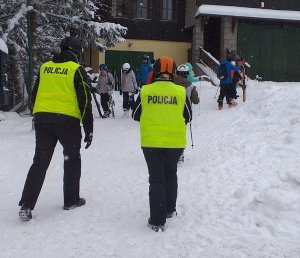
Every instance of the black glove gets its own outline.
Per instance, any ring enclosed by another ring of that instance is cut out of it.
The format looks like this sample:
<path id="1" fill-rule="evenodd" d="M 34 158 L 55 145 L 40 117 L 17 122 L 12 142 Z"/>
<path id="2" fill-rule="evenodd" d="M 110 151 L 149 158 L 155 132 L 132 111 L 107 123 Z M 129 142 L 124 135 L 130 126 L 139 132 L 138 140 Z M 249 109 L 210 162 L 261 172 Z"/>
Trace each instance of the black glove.
<path id="1" fill-rule="evenodd" d="M 139 88 L 135 89 L 135 90 L 134 94 L 138 94 L 140 91 L 140 89 Z"/>
<path id="2" fill-rule="evenodd" d="M 91 87 L 91 93 L 97 93 L 97 89 L 95 87 Z"/>
<path id="3" fill-rule="evenodd" d="M 85 149 L 89 148 L 92 142 L 93 136 L 93 132 L 90 132 L 85 134 L 84 142 L 86 142 L 87 143 L 85 147 Z"/>
<path id="4" fill-rule="evenodd" d="M 122 95 L 122 92 L 121 87 L 119 91 L 120 95 Z"/>
<path id="5" fill-rule="evenodd" d="M 110 82 L 106 83 L 110 86 L 112 85 L 112 82 Z"/>

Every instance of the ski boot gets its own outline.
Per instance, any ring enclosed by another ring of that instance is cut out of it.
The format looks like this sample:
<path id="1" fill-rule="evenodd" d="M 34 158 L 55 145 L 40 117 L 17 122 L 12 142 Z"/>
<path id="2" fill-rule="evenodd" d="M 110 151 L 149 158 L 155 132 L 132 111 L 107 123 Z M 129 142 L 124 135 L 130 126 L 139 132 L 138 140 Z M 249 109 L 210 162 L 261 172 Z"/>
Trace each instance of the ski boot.
<path id="1" fill-rule="evenodd" d="M 70 205 L 66 205 L 62 208 L 65 210 L 69 210 L 82 206 L 86 204 L 86 200 L 83 198 L 79 198 L 77 202 L 73 204 Z"/>
<path id="2" fill-rule="evenodd" d="M 19 216 L 20 220 L 24 221 L 28 221 L 32 219 L 31 207 L 30 209 L 26 204 L 22 204 L 21 208 L 19 212 Z"/>
<path id="3" fill-rule="evenodd" d="M 175 217 L 177 216 L 177 212 L 175 211 L 171 212 L 167 212 L 166 218 L 170 218 Z"/>
<path id="4" fill-rule="evenodd" d="M 158 226 L 151 224 L 151 221 L 149 217 L 148 221 L 147 226 L 151 229 L 156 232 L 160 232 L 158 231 L 164 232 L 166 230 L 166 226 L 164 225 L 158 225 Z"/>
<path id="5" fill-rule="evenodd" d="M 236 100 L 230 100 L 232 101 L 228 103 L 229 108 L 236 106 L 238 104 L 234 101 Z"/>
<path id="6" fill-rule="evenodd" d="M 103 117 L 104 118 L 108 118 L 110 113 L 108 112 L 110 111 L 105 111 Z"/>

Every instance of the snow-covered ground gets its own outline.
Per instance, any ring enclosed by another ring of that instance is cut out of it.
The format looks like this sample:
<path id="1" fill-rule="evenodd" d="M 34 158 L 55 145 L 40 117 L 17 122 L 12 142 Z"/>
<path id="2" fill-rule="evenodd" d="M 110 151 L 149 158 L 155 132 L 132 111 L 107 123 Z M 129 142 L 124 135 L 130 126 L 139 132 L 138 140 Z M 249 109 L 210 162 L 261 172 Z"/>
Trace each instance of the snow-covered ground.
<path id="1" fill-rule="evenodd" d="M 232 258 L 249 257 L 257 258 L 276 257 L 300 257 L 300 96 L 300 83 L 251 82 L 245 104 L 240 99 L 237 107 L 229 109 L 226 105 L 222 111 L 217 110 L 215 96 L 216 88 L 207 83 L 198 84 L 198 90 L 201 96 L 201 104 L 194 107 L 194 119 L 192 124 L 194 148 L 190 147 L 190 133 L 186 134 L 189 141 L 186 151 L 186 161 L 178 169 L 179 185 L 178 208 L 178 217 L 167 221 L 168 229 L 163 233 L 155 233 L 147 228 L 146 223 L 149 215 L 148 198 L 148 179 L 146 166 L 139 143 L 139 124 L 133 120 L 121 118 L 121 96 L 116 92 L 114 97 L 117 102 L 117 110 L 116 119 L 100 119 L 94 108 L 95 122 L 94 142 L 88 150 L 82 149 L 82 170 L 81 193 L 87 200 L 86 206 L 70 211 L 62 210 L 63 201 L 62 190 L 63 162 L 62 148 L 58 145 L 49 168 L 43 188 L 31 221 L 23 222 L 18 220 L 18 203 L 26 176 L 34 154 L 35 140 L 30 117 L 20 117 L 14 113 L 0 113 L 0 137 L 1 141 L 0 154 L 0 194 L 2 201 L 0 207 L 0 257 L 125 257 L 131 258 L 150 257 Z"/>

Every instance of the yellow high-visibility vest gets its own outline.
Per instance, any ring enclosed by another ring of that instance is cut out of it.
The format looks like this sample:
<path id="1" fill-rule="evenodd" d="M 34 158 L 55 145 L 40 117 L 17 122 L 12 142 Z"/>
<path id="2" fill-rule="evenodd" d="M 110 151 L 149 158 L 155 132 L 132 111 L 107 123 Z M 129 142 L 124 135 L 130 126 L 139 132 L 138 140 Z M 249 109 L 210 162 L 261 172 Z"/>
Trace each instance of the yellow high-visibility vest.
<path id="1" fill-rule="evenodd" d="M 74 79 L 76 71 L 80 65 L 74 62 L 70 61 L 62 63 L 55 63 L 50 61 L 43 64 L 40 69 L 39 86 L 34 106 L 33 113 L 45 112 L 62 114 L 81 119 L 81 114 L 79 109 L 78 102 L 74 85 Z"/>
<path id="2" fill-rule="evenodd" d="M 158 81 L 151 84 L 143 86 L 141 90 L 141 100 L 142 110 L 140 122 L 141 146 L 144 147 L 173 148 L 185 148 L 186 144 L 186 127 L 183 115 L 186 97 L 186 92 L 184 87 L 175 84 L 169 81 Z"/>

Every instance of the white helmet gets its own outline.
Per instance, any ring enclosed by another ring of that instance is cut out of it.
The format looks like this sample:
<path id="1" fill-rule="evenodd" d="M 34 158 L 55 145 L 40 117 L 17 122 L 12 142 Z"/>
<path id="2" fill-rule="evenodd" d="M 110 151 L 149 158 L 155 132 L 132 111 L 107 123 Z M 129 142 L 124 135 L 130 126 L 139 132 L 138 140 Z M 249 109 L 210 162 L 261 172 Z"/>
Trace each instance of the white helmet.
<path id="1" fill-rule="evenodd" d="M 128 63 L 124 63 L 122 67 L 123 70 L 126 71 L 130 69 L 130 64 Z"/>
<path id="2" fill-rule="evenodd" d="M 183 64 L 179 65 L 176 69 L 176 74 L 179 75 L 180 75 L 187 78 L 189 74 L 189 68 L 186 64 Z"/>
<path id="3" fill-rule="evenodd" d="M 189 72 L 189 68 L 186 64 L 182 64 L 178 66 L 176 70 L 179 72 Z"/>

